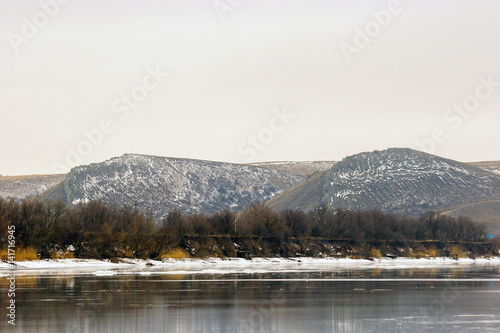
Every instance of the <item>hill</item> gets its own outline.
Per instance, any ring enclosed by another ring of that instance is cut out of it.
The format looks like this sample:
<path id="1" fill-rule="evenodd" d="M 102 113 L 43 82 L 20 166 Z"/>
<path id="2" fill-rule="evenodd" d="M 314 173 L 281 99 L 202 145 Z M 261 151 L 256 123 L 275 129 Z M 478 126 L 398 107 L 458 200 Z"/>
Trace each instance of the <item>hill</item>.
<path id="1" fill-rule="evenodd" d="M 131 154 L 126 155 L 103 162 L 73 168 L 67 175 L 65 181 L 55 189 L 44 194 L 43 198 L 63 198 L 64 202 L 74 204 L 96 200 L 121 206 L 128 204 L 147 210 L 151 209 L 158 218 L 172 209 L 180 209 L 187 213 L 212 213 L 219 210 L 228 209 L 240 210 L 254 201 L 265 201 L 303 181 L 307 177 L 282 171 L 247 165 Z"/>
<path id="2" fill-rule="evenodd" d="M 0 197 L 9 198 L 13 198 L 17 200 L 21 200 L 25 198 L 39 195 L 44 192 L 44 197 L 56 200 L 64 200 L 64 196 L 62 190 L 63 182 L 66 176 L 65 174 L 51 174 L 47 175 L 33 175 L 11 176 L 0 176 Z M 328 169 L 336 162 L 314 161 L 306 161 L 302 162 L 271 162 L 253 163 L 247 165 L 281 171 L 302 176 L 307 176 L 319 171 Z"/>
<path id="3" fill-rule="evenodd" d="M 364 210 L 377 208 L 382 210 L 401 214 L 418 215 L 426 211 L 433 210 L 441 211 L 451 206 L 468 204 L 486 200 L 500 198 L 500 177 L 473 165 L 462 163 L 406 148 L 393 148 L 385 150 L 363 153 L 350 156 L 337 163 L 321 177 L 310 179 L 273 199 L 267 203 L 274 209 L 302 209 L 316 205 L 330 205 L 334 207 L 344 207 Z"/>

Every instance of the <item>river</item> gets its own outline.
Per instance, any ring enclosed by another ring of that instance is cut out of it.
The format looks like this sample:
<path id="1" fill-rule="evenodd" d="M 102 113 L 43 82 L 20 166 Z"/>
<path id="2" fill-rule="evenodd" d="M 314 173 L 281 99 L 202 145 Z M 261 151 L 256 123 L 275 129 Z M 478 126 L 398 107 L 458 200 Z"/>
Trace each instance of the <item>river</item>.
<path id="1" fill-rule="evenodd" d="M 286 270 L 221 273 L 186 272 L 176 273 L 152 270 L 85 272 L 60 271 L 56 272 L 34 272 L 16 276 L 16 326 L 9 325 L 5 316 L 0 325 L 1 332 L 309 332 L 497 332 L 500 325 L 500 265 L 462 265 L 460 266 L 392 269 L 388 268 L 359 268 L 353 267 L 323 270 Z M 1 278 L 2 309 L 8 306 L 6 278 Z"/>

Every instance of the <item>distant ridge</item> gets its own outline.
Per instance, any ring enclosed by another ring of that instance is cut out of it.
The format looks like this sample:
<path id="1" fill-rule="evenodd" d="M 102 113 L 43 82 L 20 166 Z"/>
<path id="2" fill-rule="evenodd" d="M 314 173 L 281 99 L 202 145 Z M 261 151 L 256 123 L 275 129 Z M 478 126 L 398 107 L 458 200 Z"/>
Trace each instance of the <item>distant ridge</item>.
<path id="1" fill-rule="evenodd" d="M 252 165 L 266 168 L 279 170 L 306 176 L 313 174 L 313 173 L 330 169 L 337 161 L 301 161 L 297 162 L 293 161 L 278 161 L 276 162 L 266 162 L 252 163 L 248 165 Z"/>
<path id="2" fill-rule="evenodd" d="M 500 175 L 500 161 L 484 161 L 480 162 L 471 162 L 467 164 L 473 165 L 485 170 L 489 171 L 498 175 Z"/>
<path id="3" fill-rule="evenodd" d="M 11 198 L 17 200 L 21 200 L 27 197 L 37 196 L 61 182 L 65 179 L 65 175 L 61 174 L 55 174 L 51 175 L 36 175 L 14 176 L 6 176 L 0 177 L 0 197 L 7 198 Z"/>

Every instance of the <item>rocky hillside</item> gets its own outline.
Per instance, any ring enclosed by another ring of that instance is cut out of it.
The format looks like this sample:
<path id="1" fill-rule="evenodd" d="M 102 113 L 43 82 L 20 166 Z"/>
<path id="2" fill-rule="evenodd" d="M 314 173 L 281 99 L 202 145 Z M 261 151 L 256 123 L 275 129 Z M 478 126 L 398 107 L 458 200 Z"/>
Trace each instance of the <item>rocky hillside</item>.
<path id="1" fill-rule="evenodd" d="M 141 155 L 127 154 L 104 162 L 76 167 L 69 172 L 63 185 L 58 187 L 63 193 L 50 193 L 53 197 L 58 195 L 69 203 L 75 204 L 92 200 L 100 200 L 121 206 L 125 204 L 136 205 L 143 209 L 152 209 L 157 218 L 175 208 L 191 213 L 209 213 L 227 208 L 237 210 L 244 208 L 254 201 L 266 201 L 305 180 L 304 176 L 276 170 L 247 165 Z"/>
<path id="2" fill-rule="evenodd" d="M 0 197 L 9 198 L 13 198 L 17 200 L 21 200 L 25 198 L 39 195 L 44 192 L 45 197 L 49 197 L 56 200 L 64 199 L 61 191 L 60 186 L 55 186 L 64 181 L 66 175 L 62 174 L 54 174 L 50 175 L 36 175 L 14 176 L 0 176 Z M 257 166 L 263 168 L 276 170 L 303 176 L 307 176 L 319 171 L 325 170 L 330 168 L 337 162 L 313 161 L 306 161 L 302 162 L 267 162 L 248 164 L 251 166 Z"/>
<path id="3" fill-rule="evenodd" d="M 500 176 L 473 166 L 417 151 L 403 148 L 394 148 L 381 151 L 376 151 L 349 156 L 315 179 L 310 179 L 268 202 L 270 206 L 279 210 L 286 208 L 303 209 L 316 205 L 328 204 L 334 207 L 345 207 L 364 210 L 376 208 L 397 213 L 416 215 L 429 210 L 439 210 L 451 207 L 500 197 Z M 302 191 L 307 188 L 307 192 Z"/>

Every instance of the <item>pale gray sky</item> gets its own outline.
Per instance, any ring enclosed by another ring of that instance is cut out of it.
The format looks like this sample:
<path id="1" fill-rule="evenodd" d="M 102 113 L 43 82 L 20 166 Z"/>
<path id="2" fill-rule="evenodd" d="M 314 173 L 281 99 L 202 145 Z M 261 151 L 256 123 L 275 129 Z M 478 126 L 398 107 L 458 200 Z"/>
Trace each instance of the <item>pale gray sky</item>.
<path id="1" fill-rule="evenodd" d="M 74 165 L 98 162 L 127 152 L 234 162 L 281 160 L 337 160 L 354 153 L 392 147 L 410 147 L 461 161 L 500 160 L 500 67 L 500 1 L 310 1 L 229 0 L 211 1 L 54 0 L 26 1 L 0 0 L 0 175 L 66 172 Z M 82 131 L 94 133 L 90 141 Z"/>

